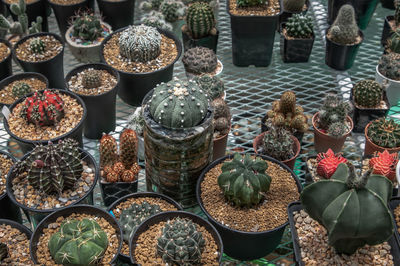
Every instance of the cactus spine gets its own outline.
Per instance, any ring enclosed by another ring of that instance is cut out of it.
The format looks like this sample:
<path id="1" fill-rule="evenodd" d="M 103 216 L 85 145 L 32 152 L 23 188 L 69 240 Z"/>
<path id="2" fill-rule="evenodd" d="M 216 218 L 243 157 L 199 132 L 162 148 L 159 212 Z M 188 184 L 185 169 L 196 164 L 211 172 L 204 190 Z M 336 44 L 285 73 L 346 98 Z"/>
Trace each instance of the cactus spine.
<path id="1" fill-rule="evenodd" d="M 327 179 L 331 178 L 331 177 L 335 172 L 337 168 L 340 163 L 346 163 L 347 159 L 343 157 L 340 153 L 336 154 L 330 149 L 325 153 L 319 153 L 316 158 L 317 162 L 317 174 Z"/>
<path id="2" fill-rule="evenodd" d="M 101 86 L 102 85 L 101 72 L 101 71 L 93 69 L 88 69 L 87 71 L 83 73 L 82 78 L 82 84 L 84 88 L 88 89 L 97 88 Z"/>
<path id="3" fill-rule="evenodd" d="M 208 48 L 204 47 L 195 47 L 187 50 L 184 54 L 182 61 L 186 70 L 187 71 L 194 74 L 212 73 L 217 67 L 217 57 L 214 52 L 214 51 Z"/>
<path id="4" fill-rule="evenodd" d="M 363 80 L 357 83 L 356 83 L 353 89 L 354 99 L 355 103 L 362 107 L 369 108 L 375 108 L 379 106 L 381 102 L 383 90 L 381 85 L 375 81 L 373 80 Z"/>
<path id="5" fill-rule="evenodd" d="M 18 82 L 14 84 L 12 88 L 12 92 L 13 96 L 18 98 L 22 97 L 31 92 L 31 88 L 27 83 L 23 82 Z"/>
<path id="6" fill-rule="evenodd" d="M 334 42 L 344 45 L 350 45 L 356 43 L 359 36 L 359 29 L 356 22 L 354 9 L 351 5 L 347 4 L 341 7 L 335 20 L 328 32 L 330 39 Z"/>
<path id="7" fill-rule="evenodd" d="M 189 6 L 186 17 L 186 22 L 187 26 L 193 37 L 193 38 L 198 39 L 209 35 L 211 30 L 215 27 L 215 22 L 214 13 L 212 9 L 208 3 L 202 2 L 196 2 Z"/>
<path id="8" fill-rule="evenodd" d="M 43 41 L 38 37 L 37 38 L 33 38 L 30 40 L 30 44 L 29 44 L 31 52 L 33 52 L 35 54 L 43 54 L 45 51 L 46 46 L 45 45 Z"/>

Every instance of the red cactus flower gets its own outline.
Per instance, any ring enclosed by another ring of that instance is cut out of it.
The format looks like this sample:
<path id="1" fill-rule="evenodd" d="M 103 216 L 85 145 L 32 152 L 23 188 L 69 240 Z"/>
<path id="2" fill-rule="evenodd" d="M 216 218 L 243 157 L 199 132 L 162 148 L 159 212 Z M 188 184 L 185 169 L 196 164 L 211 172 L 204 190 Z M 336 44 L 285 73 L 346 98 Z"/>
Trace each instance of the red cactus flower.
<path id="1" fill-rule="evenodd" d="M 317 164 L 318 162 L 317 170 L 317 174 L 323 177 L 328 179 L 333 175 L 337 168 L 340 163 L 346 163 L 347 161 L 340 153 L 336 154 L 330 149 L 325 153 L 319 153 L 317 156 Z"/>
<path id="2" fill-rule="evenodd" d="M 369 164 L 370 168 L 374 171 L 371 173 L 385 176 L 393 182 L 395 180 L 396 176 L 396 167 L 398 160 L 398 155 L 399 154 L 395 153 L 390 154 L 387 150 L 384 150 L 384 152 L 377 152 L 374 157 L 370 159 Z"/>

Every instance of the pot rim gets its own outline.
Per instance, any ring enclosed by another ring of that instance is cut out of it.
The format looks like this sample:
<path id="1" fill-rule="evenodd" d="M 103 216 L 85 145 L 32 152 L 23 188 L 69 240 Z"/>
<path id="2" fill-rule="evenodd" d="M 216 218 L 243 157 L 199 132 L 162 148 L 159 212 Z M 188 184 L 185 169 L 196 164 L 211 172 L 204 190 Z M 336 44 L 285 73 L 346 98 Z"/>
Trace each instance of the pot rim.
<path id="1" fill-rule="evenodd" d="M 382 74 L 380 73 L 379 68 L 379 64 L 376 65 L 376 69 L 375 69 L 377 74 L 384 80 L 388 80 L 390 82 L 399 84 L 400 82 L 400 80 L 395 80 L 388 78 Z M 384 88 L 385 90 L 387 89 L 385 88 Z"/>
<path id="2" fill-rule="evenodd" d="M 70 32 L 73 30 L 74 26 L 75 25 L 70 25 L 72 26 L 69 26 L 64 36 L 67 43 L 69 45 L 75 48 L 84 48 L 82 49 L 89 48 L 97 47 L 101 46 L 102 41 L 94 44 L 86 45 L 78 44 L 71 39 L 70 36 Z M 112 27 L 107 23 L 103 21 L 100 21 L 101 25 L 102 25 L 109 29 L 110 31 L 108 35 L 106 37 L 111 34 L 112 34 Z"/>
<path id="3" fill-rule="evenodd" d="M 316 118 L 319 113 L 320 112 L 317 112 L 313 115 L 312 120 L 312 124 L 315 131 L 316 129 L 319 133 L 329 137 L 335 138 L 331 136 L 330 136 L 322 131 L 316 127 L 315 122 L 316 124 Z M 349 115 L 347 115 L 347 119 L 350 123 L 350 127 L 349 131 L 345 134 L 342 136 L 338 138 L 341 138 L 347 136 L 351 133 L 354 127 L 354 123 L 352 119 Z M 337 138 L 336 138 L 334 139 L 339 139 Z"/>
<path id="4" fill-rule="evenodd" d="M 265 16 L 255 15 L 249 15 L 245 16 L 235 15 L 230 12 L 230 2 L 231 1 L 227 0 L 226 6 L 227 12 L 231 17 L 238 18 L 270 18 L 279 17 L 283 12 L 283 4 L 282 0 L 279 0 L 280 6 L 280 10 L 278 14 L 271 16 L 263 15 Z"/>
<path id="5" fill-rule="evenodd" d="M 348 44 L 350 45 L 346 44 L 344 45 L 333 41 L 327 36 L 328 32 L 331 27 L 330 26 L 327 30 L 326 28 L 325 39 L 325 40 L 330 42 L 338 46 L 345 47 L 354 47 L 362 44 L 364 40 L 364 35 L 362 30 L 360 28 L 359 31 L 359 36 L 361 37 L 361 41 L 358 43 L 352 44 Z"/>
<path id="6" fill-rule="evenodd" d="M 42 0 L 35 0 L 34 2 L 26 3 L 25 2 L 26 6 L 37 3 L 38 2 Z M 8 3 L 6 0 L 2 0 L 2 1 L 5 5 L 9 6 L 13 3 Z"/>
<path id="7" fill-rule="evenodd" d="M 54 2 L 50 0 L 45 1 L 51 5 L 57 6 L 58 7 L 62 7 L 69 6 L 67 7 L 73 6 L 77 6 L 83 4 L 83 3 L 88 2 L 88 0 L 84 0 L 78 3 L 70 4 L 59 4 Z"/>
<path id="8" fill-rule="evenodd" d="M 13 52 L 13 48 L 11 44 L 8 40 L 4 39 L 0 39 L 0 43 L 4 43 L 9 49 L 10 51 L 8 55 L 2 60 L 1 59 L 0 63 L 2 63 L 6 61 L 12 56 Z"/>
<path id="9" fill-rule="evenodd" d="M 13 164 L 10 168 L 6 175 L 6 181 L 8 177 L 8 176 L 10 173 L 13 167 L 13 166 L 17 161 L 17 159 L 10 153 L 0 150 L 0 154 L 6 156 L 12 160 Z M 2 194 L 0 194 L 0 201 L 6 197 L 7 195 L 7 190 L 6 187 Z M 0 225 L 1 223 L 1 218 L 0 220 Z"/>
<path id="10" fill-rule="evenodd" d="M 313 28 L 313 32 L 311 37 L 309 38 L 298 38 L 288 39 L 286 38 L 287 36 L 283 34 L 283 33 L 282 31 L 281 36 L 283 36 L 285 40 L 292 41 L 304 41 L 315 40 L 315 33 Z M 282 29 L 282 30 L 286 28 L 285 25 L 286 27 L 286 22 L 282 22 L 281 24 L 280 22 L 280 29 Z M 297 14 L 299 13 L 295 13 L 293 14 Z"/>

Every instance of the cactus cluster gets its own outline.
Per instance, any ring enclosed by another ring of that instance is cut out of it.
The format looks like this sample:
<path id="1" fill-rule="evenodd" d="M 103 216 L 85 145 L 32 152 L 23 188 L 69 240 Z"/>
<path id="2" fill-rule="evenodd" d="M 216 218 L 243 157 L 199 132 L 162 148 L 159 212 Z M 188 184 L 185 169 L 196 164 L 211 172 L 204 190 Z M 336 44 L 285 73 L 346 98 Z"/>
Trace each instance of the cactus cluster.
<path id="1" fill-rule="evenodd" d="M 162 37 L 156 28 L 150 26 L 142 25 L 133 25 L 135 26 L 130 26 L 122 32 L 119 38 L 119 49 L 120 55 L 134 62 L 147 62 L 152 60 L 156 58 L 160 55 L 161 51 L 161 43 Z"/>
<path id="2" fill-rule="evenodd" d="M 125 209 L 121 211 L 119 222 L 121 226 L 123 233 L 123 237 L 125 241 L 129 243 L 129 242 L 138 226 L 146 219 L 155 214 L 162 212 L 160 206 L 155 204 L 151 204 L 144 200 L 141 204 L 133 203 L 130 207 Z"/>
<path id="3" fill-rule="evenodd" d="M 252 7 L 257 6 L 268 5 L 269 1 L 267 0 L 236 0 L 237 6 L 240 7 Z"/>
<path id="4" fill-rule="evenodd" d="M 283 0 L 283 9 L 288 12 L 297 13 L 301 13 L 299 12 L 303 11 L 303 8 L 306 2 L 306 0 Z"/>
<path id="5" fill-rule="evenodd" d="M 83 12 L 82 13 L 78 13 L 75 18 L 74 18 L 72 23 L 73 27 L 72 35 L 77 38 L 79 38 L 86 41 L 94 41 L 98 38 L 101 37 L 103 30 L 101 24 L 100 19 L 96 17 L 93 13 Z"/>
<path id="6" fill-rule="evenodd" d="M 82 76 L 82 84 L 84 88 L 88 89 L 97 88 L 101 86 L 102 84 L 101 74 L 102 76 L 101 70 L 89 69 L 85 71 Z"/>
<path id="7" fill-rule="evenodd" d="M 359 29 L 356 22 L 355 13 L 353 6 L 346 4 L 341 7 L 335 20 L 332 25 L 328 31 L 328 35 L 331 41 L 344 45 L 349 45 L 357 43 L 359 35 Z"/>
<path id="8" fill-rule="evenodd" d="M 8 257 L 8 247 L 6 243 L 0 242 L 0 263 L 3 262 L 4 259 Z"/>
<path id="9" fill-rule="evenodd" d="M 158 255 L 162 258 L 163 262 L 169 265 L 197 265 L 201 264 L 202 253 L 205 246 L 205 241 L 201 232 L 198 230 L 197 225 L 188 219 L 178 217 L 173 220 L 169 220 L 163 227 L 161 235 L 157 240 L 156 250 Z"/>
<path id="10" fill-rule="evenodd" d="M 378 119 L 373 121 L 368 128 L 367 133 L 368 138 L 375 144 L 383 148 L 393 148 L 400 147 L 400 124 L 395 121 L 396 120 L 383 118 Z"/>
<path id="11" fill-rule="evenodd" d="M 211 103 L 214 109 L 214 119 L 213 117 L 214 130 L 217 134 L 217 136 L 223 136 L 229 133 L 231 116 L 229 107 L 228 106 L 225 101 L 221 98 L 214 99 Z"/>
<path id="12" fill-rule="evenodd" d="M 212 30 L 216 31 L 215 30 L 215 26 L 216 22 L 214 17 L 214 13 L 211 7 L 208 3 L 204 2 L 196 2 L 189 6 L 187 11 L 186 18 L 186 23 L 187 27 L 193 38 L 197 39 L 205 37 L 209 35 Z"/>
<path id="13" fill-rule="evenodd" d="M 317 164 L 317 174 L 322 177 L 328 179 L 334 174 L 337 168 L 340 163 L 346 163 L 347 159 L 343 157 L 341 153 L 339 153 L 335 154 L 330 148 L 326 153 L 319 153 L 316 158 Z"/>
<path id="14" fill-rule="evenodd" d="M 187 50 L 184 54 L 182 60 L 186 71 L 195 74 L 200 74 L 211 73 L 215 71 L 217 67 L 218 62 L 217 61 L 217 57 L 213 50 L 205 47 L 195 47 Z"/>
<path id="15" fill-rule="evenodd" d="M 172 31 L 173 29 L 172 25 L 166 21 L 164 15 L 159 11 L 153 10 L 148 13 L 143 15 L 141 19 L 141 23 L 147 26 L 149 26 L 159 28 L 165 30 Z"/>
<path id="16" fill-rule="evenodd" d="M 389 79 L 400 81 L 400 54 L 394 53 L 390 53 L 386 54 L 383 54 L 380 59 L 378 66 L 378 71 L 384 76 Z"/>
<path id="17" fill-rule="evenodd" d="M 51 255 L 55 263 L 63 265 L 97 265 L 103 257 L 108 246 L 108 238 L 106 233 L 94 219 L 89 219 L 85 218 L 81 220 L 69 219 L 61 224 L 60 230 L 52 235 L 48 243 L 48 247 Z"/>
<path id="18" fill-rule="evenodd" d="M 176 0 L 164 0 L 160 5 L 159 9 L 164 16 L 166 21 L 169 22 L 174 22 L 176 21 L 185 14 L 185 6 L 182 1 Z"/>
<path id="19" fill-rule="evenodd" d="M 396 153 L 391 153 L 391 154 L 386 150 L 382 151 L 384 152 L 377 152 L 374 156 L 374 157 L 369 160 L 369 166 L 371 170 L 372 168 L 372 173 L 377 175 L 381 175 L 386 177 L 393 182 L 396 180 L 396 168 L 398 161 L 398 154 Z"/>
<path id="20" fill-rule="evenodd" d="M 283 161 L 290 159 L 295 155 L 295 142 L 291 133 L 287 130 L 282 127 L 276 127 L 271 125 L 268 130 L 264 137 L 261 147 L 261 153 L 276 159 L 276 160 Z"/>
<path id="21" fill-rule="evenodd" d="M 12 90 L 12 92 L 13 96 L 19 98 L 24 96 L 30 93 L 31 93 L 31 88 L 27 83 L 23 82 L 17 82 L 13 85 Z"/>
<path id="22" fill-rule="evenodd" d="M 200 76 L 196 76 L 194 79 L 200 88 L 208 94 L 211 100 L 222 97 L 224 93 L 225 89 L 223 81 L 217 76 L 213 76 L 208 74 L 205 74 Z"/>
<path id="23" fill-rule="evenodd" d="M 51 126 L 57 124 L 61 119 L 64 115 L 64 103 L 60 95 L 57 91 L 53 90 L 45 90 L 43 91 L 39 91 L 34 93 L 34 95 L 25 99 L 21 113 L 21 117 L 25 119 L 29 123 L 34 124 L 38 126 Z"/>
<path id="24" fill-rule="evenodd" d="M 209 105 L 207 93 L 200 89 L 194 81 L 182 81 L 176 78 L 166 83 L 162 83 L 156 86 L 150 101 L 150 108 L 149 106 L 150 113 L 153 119 L 164 127 L 169 128 L 188 128 L 196 126 L 204 119 L 207 114 Z"/>
<path id="25" fill-rule="evenodd" d="M 353 89 L 354 100 L 356 104 L 362 107 L 367 108 L 377 108 L 380 104 L 382 99 L 383 93 L 383 89 L 381 85 L 375 81 L 373 80 L 363 80 L 361 81 L 356 83 Z"/>
<path id="26" fill-rule="evenodd" d="M 30 50 L 33 54 L 43 54 L 45 52 L 46 46 L 44 42 L 38 37 L 31 39 L 29 44 Z"/>
<path id="27" fill-rule="evenodd" d="M 313 29 L 313 22 L 311 17 L 307 15 L 298 14 L 294 14 L 290 17 L 289 17 L 287 22 L 286 23 L 285 27 L 286 31 L 286 35 L 289 37 L 295 38 L 306 39 L 312 38 L 314 34 Z"/>

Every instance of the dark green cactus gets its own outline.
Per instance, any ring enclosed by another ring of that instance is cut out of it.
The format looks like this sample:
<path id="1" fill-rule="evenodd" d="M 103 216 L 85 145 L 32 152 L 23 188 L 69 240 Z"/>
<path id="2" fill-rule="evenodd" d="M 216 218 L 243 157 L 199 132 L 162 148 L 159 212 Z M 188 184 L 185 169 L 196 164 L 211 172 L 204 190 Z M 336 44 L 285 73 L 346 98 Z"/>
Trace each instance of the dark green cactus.
<path id="1" fill-rule="evenodd" d="M 217 58 L 213 50 L 205 47 L 196 47 L 189 49 L 185 52 L 183 56 L 182 61 L 186 70 L 187 71 L 194 74 L 200 74 L 211 73 L 216 70 L 218 62 L 217 63 Z"/>
<path id="2" fill-rule="evenodd" d="M 119 221 L 121 228 L 123 232 L 123 238 L 128 244 L 130 240 L 137 227 L 146 219 L 151 216 L 156 214 L 162 212 L 159 205 L 151 204 L 144 200 L 141 204 L 133 203 L 129 208 L 122 210 Z"/>
<path id="3" fill-rule="evenodd" d="M 291 158 L 295 155 L 294 147 L 294 141 L 292 135 L 289 131 L 282 127 L 277 127 L 270 125 L 269 129 L 265 135 L 261 148 L 261 153 L 267 155 L 276 159 L 276 160 L 283 161 L 287 160 Z"/>
<path id="4" fill-rule="evenodd" d="M 298 13 L 302 11 L 306 1 L 304 0 L 283 0 L 283 6 L 284 10 L 290 12 L 294 13 Z"/>
<path id="5" fill-rule="evenodd" d="M 160 7 L 160 11 L 164 16 L 166 21 L 169 22 L 174 22 L 176 21 L 185 14 L 185 5 L 179 0 L 165 0 L 161 3 Z"/>
<path id="6" fill-rule="evenodd" d="M 225 90 L 223 81 L 217 76 L 214 76 L 207 74 L 199 76 L 198 76 L 194 78 L 194 79 L 202 90 L 203 90 L 209 95 L 211 100 L 213 100 L 222 96 Z"/>
<path id="7" fill-rule="evenodd" d="M 353 89 L 354 100 L 356 104 L 362 107 L 367 108 L 375 108 L 380 105 L 382 98 L 383 93 L 383 89 L 381 85 L 375 81 L 373 80 L 363 80 L 357 83 L 356 83 Z"/>
<path id="8" fill-rule="evenodd" d="M 8 257 L 8 248 L 6 243 L 0 242 L 0 262 L 3 262 L 4 259 Z"/>
<path id="9" fill-rule="evenodd" d="M 101 86 L 102 85 L 101 72 L 101 71 L 93 69 L 88 69 L 82 76 L 82 85 L 87 89 L 97 88 Z"/>
<path id="10" fill-rule="evenodd" d="M 100 226 L 94 219 L 87 219 L 85 218 L 80 221 L 76 220 L 66 220 L 61 226 L 59 231 L 52 235 L 48 243 L 48 247 L 51 255 L 55 263 L 65 265 L 97 265 L 103 257 L 108 245 L 108 239 L 107 235 Z"/>
<path id="11" fill-rule="evenodd" d="M 367 135 L 372 142 L 377 145 L 384 148 L 393 148 L 400 147 L 400 124 L 395 121 L 396 120 L 391 119 L 387 119 L 383 117 L 372 122 L 367 131 Z"/>
<path id="12" fill-rule="evenodd" d="M 94 41 L 99 37 L 102 35 L 102 31 L 103 31 L 101 24 L 100 19 L 98 18 L 93 14 L 87 12 L 83 12 L 81 13 L 80 13 L 74 18 L 73 23 L 73 28 L 72 35 L 77 38 L 79 38 L 86 41 Z"/>
<path id="13" fill-rule="evenodd" d="M 335 20 L 328 32 L 331 41 L 344 45 L 350 45 L 356 43 L 359 36 L 359 29 L 356 21 L 354 8 L 351 5 L 347 4 L 341 7 Z"/>
<path id="14" fill-rule="evenodd" d="M 31 52 L 35 54 L 43 54 L 45 51 L 46 47 L 44 42 L 38 37 L 31 39 L 29 45 Z"/>
<path id="15" fill-rule="evenodd" d="M 311 17 L 307 15 L 295 14 L 294 14 L 290 17 L 289 17 L 285 27 L 286 28 L 286 32 L 288 37 L 305 39 L 312 38 L 313 34 L 314 34 L 313 29 L 313 23 Z"/>
<path id="16" fill-rule="evenodd" d="M 301 201 L 304 208 L 311 218 L 315 220 L 325 227 L 327 231 L 329 245 L 333 246 L 338 253 L 352 254 L 359 248 L 367 244 L 371 246 L 379 244 L 389 239 L 393 235 L 394 231 L 393 219 L 387 205 L 392 195 L 392 185 L 391 181 L 383 176 L 377 175 L 369 175 L 369 171 L 362 177 L 357 176 L 353 166 L 349 168 L 346 164 L 340 163 L 335 172 L 330 179 L 323 179 L 304 188 L 301 194 Z"/>
<path id="17" fill-rule="evenodd" d="M 237 6 L 240 7 L 250 7 L 255 6 L 268 5 L 269 1 L 267 0 L 236 0 Z"/>
<path id="18" fill-rule="evenodd" d="M 327 94 L 325 98 L 324 102 L 319 112 L 319 127 L 325 130 L 328 130 L 329 126 L 334 123 L 337 122 L 345 123 L 349 112 L 351 111 L 351 107 L 349 103 L 342 100 L 338 95 L 334 94 Z"/>
<path id="19" fill-rule="evenodd" d="M 243 156 L 238 153 L 235 153 L 232 161 L 228 161 L 224 162 L 221 168 L 222 172 L 218 177 L 218 184 L 228 201 L 229 201 L 238 206 L 250 207 L 259 203 L 263 198 L 265 193 L 269 190 L 271 182 L 271 177 L 266 172 L 268 165 L 263 159 L 258 157 L 254 158 L 248 153 Z"/>
<path id="20" fill-rule="evenodd" d="M 389 79 L 400 81 L 400 54 L 394 53 L 387 53 L 389 54 L 384 54 L 382 55 L 378 64 L 378 71 L 384 76 Z"/>
<path id="21" fill-rule="evenodd" d="M 24 96 L 30 93 L 31 92 L 31 88 L 27 83 L 23 82 L 18 82 L 14 84 L 12 88 L 12 92 L 13 96 L 19 98 Z"/>
<path id="22" fill-rule="evenodd" d="M 193 38 L 198 39 L 209 35 L 211 30 L 215 27 L 215 22 L 214 13 L 212 9 L 208 3 L 202 2 L 196 2 L 189 6 L 186 16 L 186 22 L 187 26 L 193 37 Z"/>
<path id="23" fill-rule="evenodd" d="M 197 265 L 201 263 L 202 252 L 203 252 L 205 245 L 205 241 L 201 232 L 199 232 L 195 223 L 188 219 L 178 217 L 167 222 L 162 230 L 162 234 L 157 240 L 157 253 L 163 260 L 163 261 L 169 265 Z"/>

